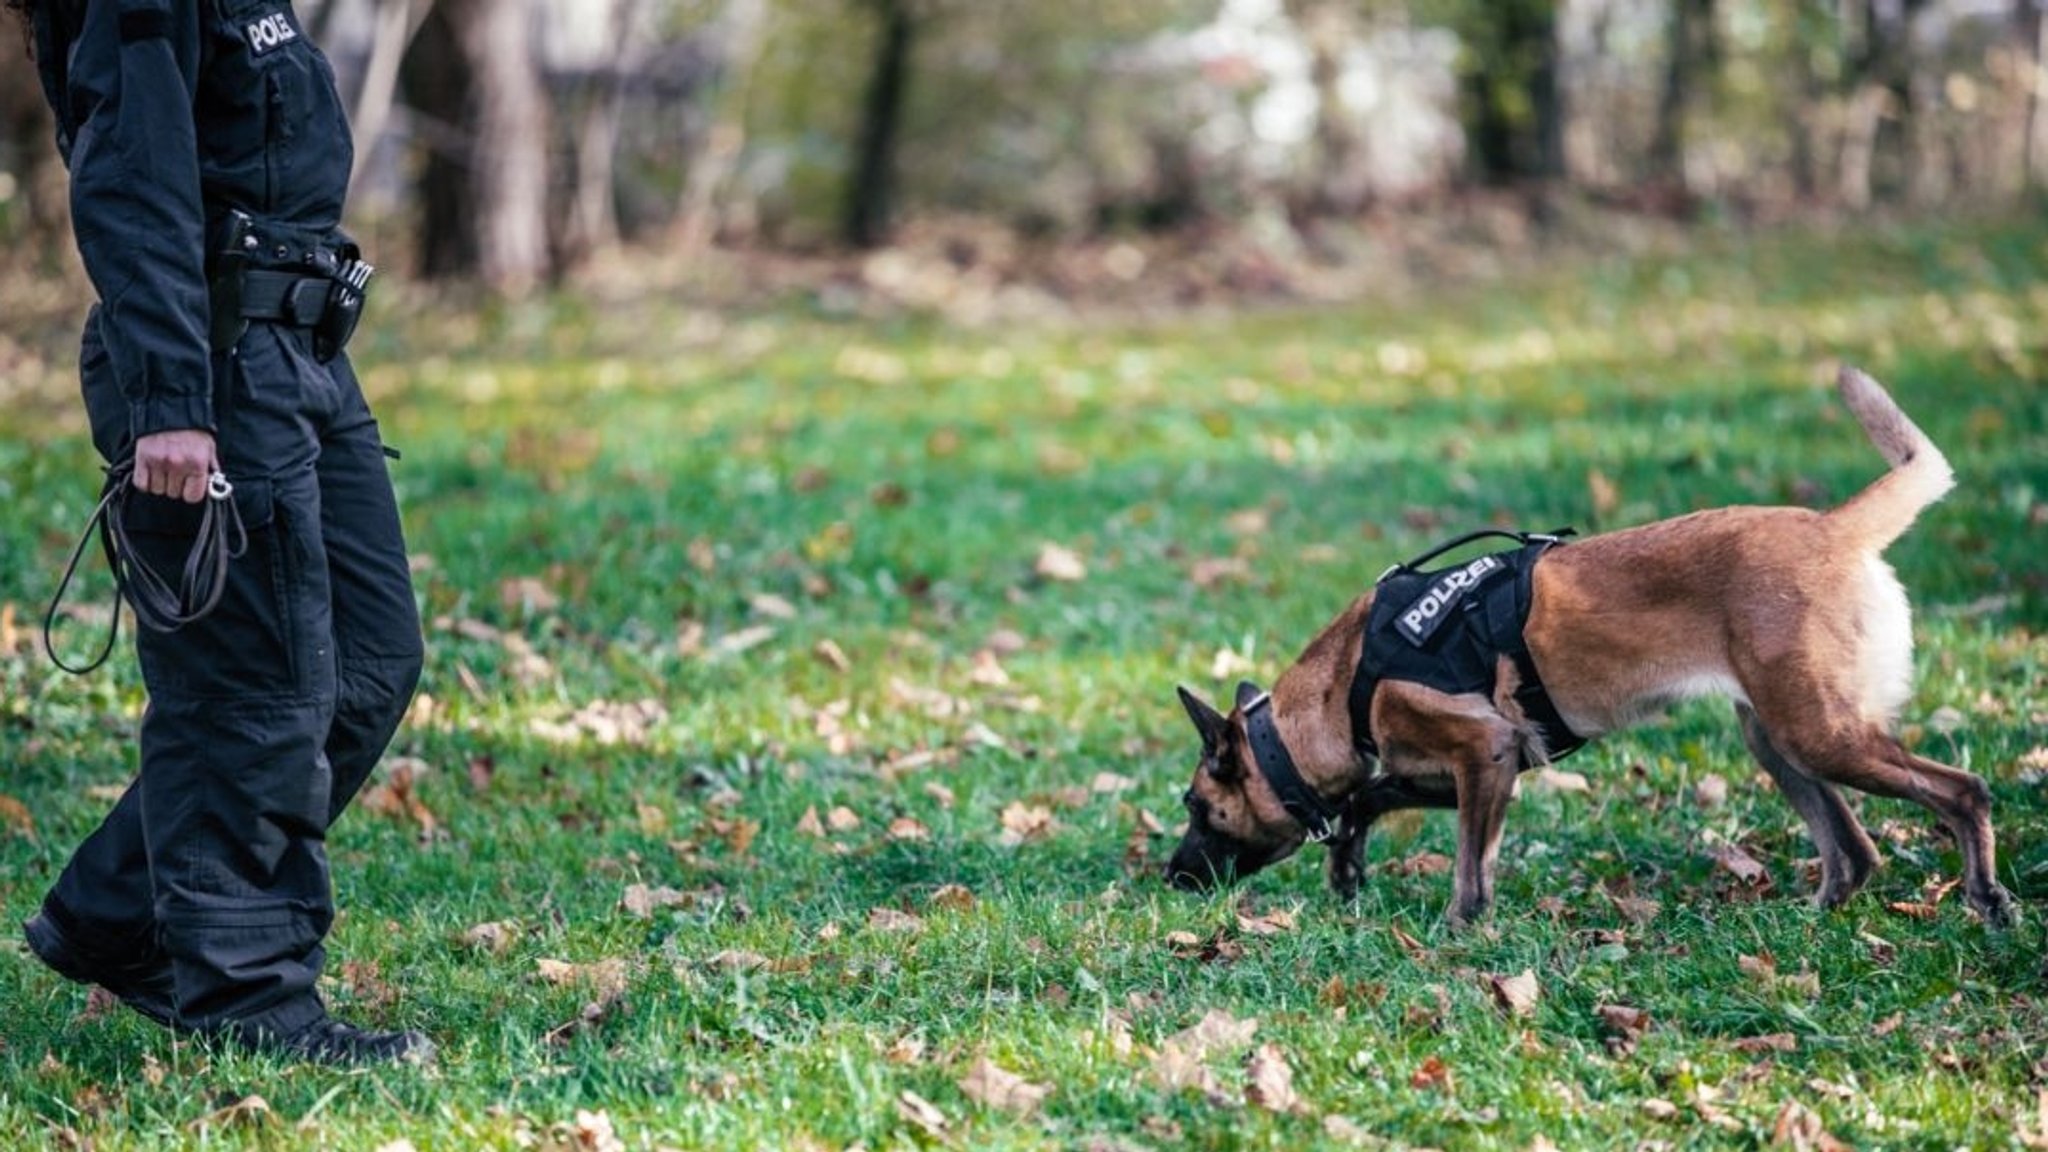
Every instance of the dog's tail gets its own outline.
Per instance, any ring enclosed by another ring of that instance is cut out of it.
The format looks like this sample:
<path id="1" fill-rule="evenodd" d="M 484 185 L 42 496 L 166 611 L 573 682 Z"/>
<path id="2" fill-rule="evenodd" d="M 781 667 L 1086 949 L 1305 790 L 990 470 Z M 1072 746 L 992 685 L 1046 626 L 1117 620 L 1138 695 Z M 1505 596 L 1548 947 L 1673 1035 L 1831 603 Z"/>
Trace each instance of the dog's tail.
<path id="1" fill-rule="evenodd" d="M 1845 365 L 1839 370 L 1838 389 L 1844 401 L 1892 469 L 1828 515 L 1828 523 L 1860 547 L 1875 552 L 1883 550 L 1908 529 L 1921 511 L 1945 495 L 1956 483 L 1947 459 L 1929 437 L 1907 417 L 1881 385 L 1863 372 Z"/>

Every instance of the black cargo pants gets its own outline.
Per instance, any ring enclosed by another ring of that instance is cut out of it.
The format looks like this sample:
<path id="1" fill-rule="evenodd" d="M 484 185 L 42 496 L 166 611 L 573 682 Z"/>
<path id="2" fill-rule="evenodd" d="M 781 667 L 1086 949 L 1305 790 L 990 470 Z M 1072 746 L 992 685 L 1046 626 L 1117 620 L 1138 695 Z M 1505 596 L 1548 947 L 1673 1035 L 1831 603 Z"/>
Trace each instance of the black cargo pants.
<path id="1" fill-rule="evenodd" d="M 322 365 L 312 356 L 306 331 L 258 323 L 214 363 L 217 449 L 250 534 L 248 552 L 230 565 L 229 588 L 213 615 L 171 634 L 138 630 L 137 647 L 149 700 L 140 731 L 140 773 L 98 830 L 79 848 L 44 903 L 60 926 L 95 953 L 123 957 L 161 955 L 172 972 L 179 1024 L 208 1033 L 230 1025 L 288 1035 L 323 1011 L 315 988 L 333 910 L 324 834 L 371 773 L 408 705 L 422 665 L 422 640 L 397 510 L 378 429 L 345 356 Z M 198 506 L 137 494 L 128 505 L 128 522 L 137 547 L 160 572 L 176 573 L 193 538 Z M 94 313 L 81 352 L 83 386 L 96 447 L 110 460 L 129 444 L 129 413 L 97 337 Z"/>

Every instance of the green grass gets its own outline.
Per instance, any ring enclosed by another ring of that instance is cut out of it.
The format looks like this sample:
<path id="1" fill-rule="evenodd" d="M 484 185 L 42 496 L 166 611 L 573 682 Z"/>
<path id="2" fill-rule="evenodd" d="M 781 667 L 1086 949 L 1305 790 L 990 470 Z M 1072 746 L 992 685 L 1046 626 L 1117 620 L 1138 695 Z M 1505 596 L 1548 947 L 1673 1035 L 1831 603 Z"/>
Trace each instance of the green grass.
<path id="1" fill-rule="evenodd" d="M 1683 258 L 1573 259 L 1546 276 L 1342 309 L 1199 318 L 1164 327 L 961 331 L 918 320 L 852 325 L 790 306 L 748 317 L 695 313 L 658 294 L 605 310 L 569 299 L 475 316 L 390 297 L 361 357 L 393 444 L 431 643 L 422 703 L 392 749 L 426 768 L 413 793 L 439 824 L 359 807 L 337 826 L 330 999 L 352 1018 L 427 1029 L 443 1047 L 439 1070 L 333 1075 L 181 1045 L 123 1012 L 82 1015 L 85 994 L 0 945 L 0 1125 L 14 1148 L 575 1148 L 578 1111 L 602 1112 L 628 1148 L 906 1147 L 938 1141 L 909 1116 L 906 1092 L 937 1106 L 957 1147 L 1291 1147 L 1341 1143 L 1339 1116 L 1379 1147 L 1769 1146 L 1793 1103 L 1854 1147 L 2020 1147 L 2048 1078 L 2041 925 L 2047 920 L 2048 570 L 2048 229 L 2011 225 L 1704 243 Z M 2022 929 L 1991 935 L 1949 894 L 1929 919 L 1907 914 L 1958 861 L 1917 808 L 1865 802 L 1888 864 L 1847 910 L 1814 913 L 1799 821 L 1749 765 L 1725 707 L 1699 703 L 1578 755 L 1589 792 L 1528 789 L 1511 811 L 1497 913 L 1484 931 L 1447 933 L 1448 877 L 1399 865 L 1452 847 L 1445 816 L 1390 821 L 1358 902 L 1337 904 L 1306 856 L 1210 899 L 1169 892 L 1157 881 L 1194 749 L 1172 685 L 1226 696 L 1236 662 L 1262 683 L 1384 566 L 1469 526 L 1612 527 L 1726 502 L 1838 501 L 1875 476 L 1880 461 L 1825 386 L 1837 356 L 1878 374 L 1953 458 L 1962 482 L 1890 555 L 1916 600 L 1920 671 L 1908 739 L 1991 780 L 2004 880 L 2027 904 Z M 0 605 L 15 605 L 19 648 L 0 657 L 0 787 L 34 822 L 0 821 L 0 923 L 23 919 L 129 771 L 141 691 L 130 659 L 84 681 L 54 674 L 26 639 L 90 496 L 91 454 L 61 396 L 20 404 L 0 445 Z M 1258 1022 L 1252 1039 L 1208 1054 L 1210 1088 L 1166 1086 L 1156 1068 L 1167 1040 L 1214 1009 Z M 961 1084 L 981 1056 L 1052 1092 L 1028 1115 L 975 1102 Z M 1246 1054 L 1267 1042 L 1292 1068 L 1299 1111 L 1248 1106 Z M 627 739 L 564 738 L 598 701 L 659 706 Z M 1742 893 L 1708 856 L 1732 840 L 1770 867 L 1770 891 Z M 540 961 L 619 965 L 620 991 L 546 981 Z M 1526 1017 L 1502 1012 L 1488 980 L 1531 971 L 1542 994 Z M 1002 816 L 1014 804 L 1048 809 L 1050 833 L 1010 844 Z M 694 894 L 641 918 L 620 905 L 635 883 Z M 1033 573 L 1048 542 L 1086 563 L 1077 583 Z M 1600 1006 L 1646 1011 L 1649 1030 L 1618 1044 Z M 817 837 L 799 825 L 843 805 L 860 824 Z M 1295 926 L 1261 936 L 1239 915 L 1293 910 Z M 501 951 L 464 943 L 471 927 L 513 925 Z M 1731 785 L 1718 807 L 1694 799 L 1706 776 Z M 917 929 L 891 932 L 874 909 L 914 913 Z M 222 1110 L 253 1094 L 268 1106 L 255 1121 Z M 720 643 L 765 626 L 768 638 L 739 653 Z M 974 672 L 992 644 L 1007 684 Z M 1229 556 L 1243 573 L 1196 582 Z M 525 577 L 549 597 L 505 597 Z"/>

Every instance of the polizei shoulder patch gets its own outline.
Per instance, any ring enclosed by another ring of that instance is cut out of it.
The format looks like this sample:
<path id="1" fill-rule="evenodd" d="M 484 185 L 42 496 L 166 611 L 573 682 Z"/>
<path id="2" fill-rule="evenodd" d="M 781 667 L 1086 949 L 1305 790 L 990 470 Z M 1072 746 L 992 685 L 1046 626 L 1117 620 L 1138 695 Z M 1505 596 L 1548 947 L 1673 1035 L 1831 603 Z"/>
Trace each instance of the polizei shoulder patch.
<path id="1" fill-rule="evenodd" d="M 259 57 L 297 41 L 301 34 L 290 11 L 287 9 L 245 19 L 243 23 L 243 33 L 252 55 Z"/>
<path id="2" fill-rule="evenodd" d="M 1422 593 L 1400 610 L 1395 618 L 1395 628 L 1413 645 L 1422 646 L 1466 596 L 1493 576 L 1508 570 L 1500 555 L 1486 555 L 1461 566 L 1438 573 Z"/>

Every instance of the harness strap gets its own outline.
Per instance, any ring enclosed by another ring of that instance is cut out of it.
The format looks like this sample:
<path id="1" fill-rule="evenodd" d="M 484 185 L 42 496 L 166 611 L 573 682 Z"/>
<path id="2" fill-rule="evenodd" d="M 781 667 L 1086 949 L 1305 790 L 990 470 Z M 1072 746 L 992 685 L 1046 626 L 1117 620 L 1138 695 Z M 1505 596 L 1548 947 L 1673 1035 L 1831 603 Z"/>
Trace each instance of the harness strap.
<path id="1" fill-rule="evenodd" d="M 1242 709 L 1254 765 L 1272 786 L 1284 809 L 1307 829 L 1308 840 L 1319 843 L 1331 837 L 1343 809 L 1329 803 L 1304 780 L 1279 733 L 1272 717 L 1270 693 L 1262 693 Z"/>

